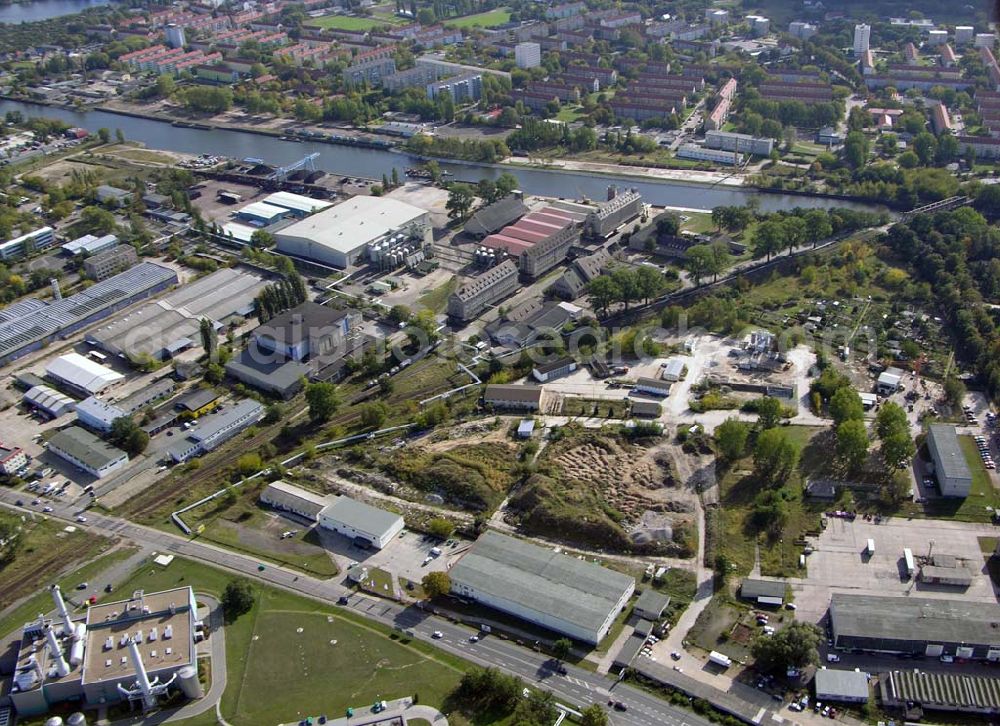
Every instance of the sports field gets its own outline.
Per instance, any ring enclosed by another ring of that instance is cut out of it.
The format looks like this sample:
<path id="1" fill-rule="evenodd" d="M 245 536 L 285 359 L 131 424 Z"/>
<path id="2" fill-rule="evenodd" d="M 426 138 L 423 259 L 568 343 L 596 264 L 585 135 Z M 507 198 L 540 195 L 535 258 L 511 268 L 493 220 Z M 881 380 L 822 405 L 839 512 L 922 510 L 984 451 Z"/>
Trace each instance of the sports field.
<path id="1" fill-rule="evenodd" d="M 453 19 L 445 22 L 445 25 L 456 28 L 471 28 L 475 27 L 490 28 L 506 24 L 510 21 L 511 14 L 508 9 L 502 8 L 486 12 L 475 14 Z"/>
<path id="2" fill-rule="evenodd" d="M 322 17 L 308 20 L 305 24 L 311 27 L 326 28 L 349 31 L 366 31 L 380 26 L 396 24 L 396 20 L 385 17 L 374 18 L 339 15 L 329 15 Z"/>

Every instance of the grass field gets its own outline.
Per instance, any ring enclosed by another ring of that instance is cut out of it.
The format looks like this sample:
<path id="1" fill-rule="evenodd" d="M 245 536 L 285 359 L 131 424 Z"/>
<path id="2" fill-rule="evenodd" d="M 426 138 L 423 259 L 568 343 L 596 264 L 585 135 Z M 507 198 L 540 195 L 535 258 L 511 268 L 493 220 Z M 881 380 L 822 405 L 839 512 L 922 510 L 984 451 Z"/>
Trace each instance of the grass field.
<path id="1" fill-rule="evenodd" d="M 568 416 L 598 417 L 605 418 L 621 419 L 626 417 L 629 407 L 629 402 L 624 400 L 598 400 L 566 396 L 563 400 L 562 414 Z"/>
<path id="2" fill-rule="evenodd" d="M 386 629 L 352 618 L 345 611 L 267 587 L 255 585 L 258 597 L 254 608 L 226 628 L 228 685 L 221 704 L 223 716 L 232 723 L 260 724 L 296 721 L 310 715 L 340 716 L 348 706 L 361 706 L 372 703 L 378 696 L 385 699 L 419 694 L 421 703 L 439 706 L 457 683 L 466 664 L 422 643 L 395 641 Z M 198 591 L 219 596 L 231 578 L 229 574 L 178 557 L 166 569 L 151 564 L 141 567 L 120 589 L 124 592 L 142 588 L 151 591 L 190 584 Z M 204 723 L 214 723 L 214 715 Z"/>
<path id="3" fill-rule="evenodd" d="M 398 24 L 397 20 L 384 17 L 375 18 L 338 15 L 329 15 L 319 18 L 311 19 L 306 22 L 307 26 L 328 29 L 351 31 L 367 31 L 380 26 Z"/>
<path id="4" fill-rule="evenodd" d="M 458 283 L 458 278 L 455 275 L 444 283 L 422 294 L 418 299 L 417 304 L 435 313 L 443 312 L 447 304 L 448 297 L 457 289 Z"/>
<path id="5" fill-rule="evenodd" d="M 117 563 L 126 559 L 134 552 L 136 548 L 123 547 L 111 551 L 61 577 L 50 580 L 37 579 L 35 588 L 36 594 L 0 618 L 0 635 L 4 635 L 13 631 L 34 618 L 41 612 L 49 612 L 53 607 L 51 596 L 45 588 L 52 584 L 59 584 L 66 596 L 71 596 L 77 583 L 91 580 L 96 575 Z"/>
<path id="6" fill-rule="evenodd" d="M 23 540 L 14 558 L 0 569 L 0 609 L 8 607 L 22 598 L 35 594 L 43 587 L 57 581 L 61 573 L 90 559 L 109 549 L 113 543 L 105 538 L 92 536 L 79 529 L 66 533 L 64 524 L 46 519 L 25 522 L 22 536 Z M 3 618 L 0 632 L 5 632 L 23 623 L 24 619 L 37 615 L 37 604 L 32 609 L 18 608 L 14 619 Z M 69 585 L 71 590 L 78 580 Z"/>
<path id="7" fill-rule="evenodd" d="M 470 15 L 446 21 L 445 25 L 456 28 L 471 28 L 475 27 L 488 28 L 503 25 L 510 22 L 511 12 L 507 9 L 502 8 L 486 12 Z"/>
<path id="8" fill-rule="evenodd" d="M 123 149 L 123 150 L 115 152 L 115 156 L 133 161 L 170 165 L 174 164 L 176 160 L 172 155 L 156 151 L 144 149 Z"/>

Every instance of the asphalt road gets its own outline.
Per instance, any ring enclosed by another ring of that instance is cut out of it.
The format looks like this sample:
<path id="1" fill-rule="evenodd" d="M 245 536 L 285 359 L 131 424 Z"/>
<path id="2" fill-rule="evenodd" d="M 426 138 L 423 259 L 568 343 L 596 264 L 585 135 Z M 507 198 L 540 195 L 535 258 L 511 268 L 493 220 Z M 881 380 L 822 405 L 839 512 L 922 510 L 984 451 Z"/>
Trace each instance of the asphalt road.
<path id="1" fill-rule="evenodd" d="M 75 525 L 100 534 L 118 536 L 152 548 L 161 553 L 167 552 L 204 562 L 295 593 L 333 603 L 343 596 L 348 597 L 348 607 L 363 616 L 403 631 L 410 631 L 414 637 L 482 666 L 498 667 L 523 679 L 527 686 L 551 691 L 559 701 L 575 708 L 583 708 L 595 702 L 607 706 L 609 699 L 623 703 L 627 711 L 610 710 L 612 723 L 620 725 L 710 726 L 708 721 L 692 712 L 679 708 L 628 684 L 617 683 L 611 678 L 569 665 L 564 676 L 551 669 L 549 657 L 492 635 L 485 635 L 477 643 L 469 640 L 477 632 L 468 627 L 456 624 L 418 608 L 360 594 L 331 580 L 320 580 L 269 564 L 261 571 L 257 559 L 212 545 L 89 511 L 83 512 L 73 504 L 51 503 L 55 510 L 46 516 L 72 521 L 81 513 L 87 521 Z M 22 492 L 1 491 L 0 504 L 16 510 L 41 515 L 40 507 L 15 507 L 16 500 L 29 501 Z M 441 631 L 441 639 L 432 638 L 434 631 Z"/>

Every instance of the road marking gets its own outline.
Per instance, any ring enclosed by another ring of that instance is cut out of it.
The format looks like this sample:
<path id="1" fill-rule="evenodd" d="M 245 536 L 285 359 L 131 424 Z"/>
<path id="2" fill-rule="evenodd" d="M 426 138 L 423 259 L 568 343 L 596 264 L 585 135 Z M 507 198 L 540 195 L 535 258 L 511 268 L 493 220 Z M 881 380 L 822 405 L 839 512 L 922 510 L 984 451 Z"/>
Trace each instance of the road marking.
<path id="1" fill-rule="evenodd" d="M 760 708 L 760 709 L 751 721 L 756 724 L 760 724 L 766 712 L 766 708 Z"/>

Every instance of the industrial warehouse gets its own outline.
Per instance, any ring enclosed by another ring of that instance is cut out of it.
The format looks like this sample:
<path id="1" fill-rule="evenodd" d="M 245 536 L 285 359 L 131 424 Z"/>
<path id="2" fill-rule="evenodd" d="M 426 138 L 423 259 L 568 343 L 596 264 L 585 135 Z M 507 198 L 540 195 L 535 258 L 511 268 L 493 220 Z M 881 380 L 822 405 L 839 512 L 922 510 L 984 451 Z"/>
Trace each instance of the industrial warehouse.
<path id="1" fill-rule="evenodd" d="M 432 241 L 429 212 L 401 201 L 383 197 L 357 196 L 274 232 L 278 251 L 303 259 L 342 269 L 363 262 L 367 255 L 377 264 L 379 254 L 396 248 L 405 249 L 411 247 L 419 249 Z"/>
<path id="2" fill-rule="evenodd" d="M 189 698 L 200 698 L 204 694 L 198 677 L 196 642 L 202 627 L 197 618 L 193 589 L 184 587 L 148 594 L 138 591 L 128 600 L 102 603 L 88 608 L 85 621 L 73 621 L 57 585 L 51 589 L 57 615 L 52 620 L 44 617 L 24 625 L 10 697 L 20 716 L 43 714 L 56 704 L 80 700 L 86 708 L 123 701 L 138 701 L 144 711 L 156 708 L 160 696 L 166 695 L 172 686 Z"/>
<path id="3" fill-rule="evenodd" d="M 1000 661 L 1000 631 L 996 630 L 997 606 L 993 603 L 911 597 L 885 597 L 834 593 L 830 605 L 830 617 L 835 648 L 873 652 L 902 653 L 933 657 L 950 656 L 966 659 Z"/>
<path id="4" fill-rule="evenodd" d="M 133 360 L 146 356 L 159 360 L 169 358 L 186 349 L 201 344 L 199 329 L 200 320 L 207 317 L 219 330 L 227 318 L 234 315 L 245 316 L 252 315 L 254 300 L 267 283 L 263 275 L 238 268 L 224 268 L 178 289 L 161 299 L 146 304 L 118 319 L 87 334 L 85 341 L 113 355 L 121 355 Z"/>
<path id="5" fill-rule="evenodd" d="M 511 537 L 493 532 L 483 534 L 469 552 L 450 571 L 452 593 L 508 613 L 585 643 L 596 644 L 602 640 L 634 591 L 636 582 L 632 577 Z"/>
<path id="6" fill-rule="evenodd" d="M 47 302 L 32 298 L 27 298 L 0 311 L 0 366 L 42 347 L 58 337 L 64 337 L 125 307 L 159 293 L 178 282 L 177 273 L 170 269 L 150 262 L 143 262 L 129 270 L 97 283 L 72 296 Z"/>

